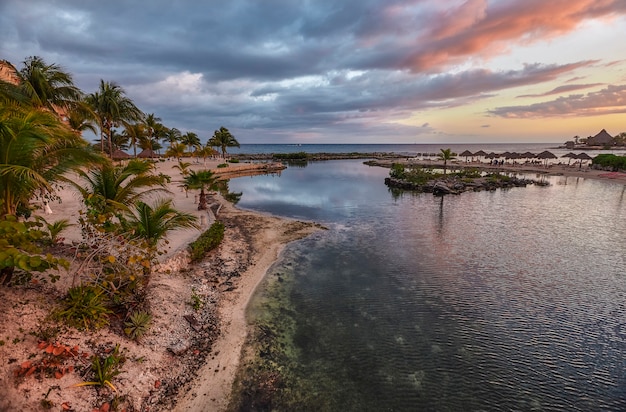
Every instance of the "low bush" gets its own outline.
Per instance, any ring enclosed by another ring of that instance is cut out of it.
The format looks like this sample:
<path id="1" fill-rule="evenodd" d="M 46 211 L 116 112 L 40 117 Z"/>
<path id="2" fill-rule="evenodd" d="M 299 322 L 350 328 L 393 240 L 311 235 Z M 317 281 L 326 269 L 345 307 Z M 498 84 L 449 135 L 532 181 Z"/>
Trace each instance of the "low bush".
<path id="1" fill-rule="evenodd" d="M 626 156 L 620 156 L 612 154 L 600 154 L 593 158 L 592 163 L 594 166 L 598 166 L 604 168 L 610 168 L 614 171 L 622 170 L 626 170 Z"/>
<path id="2" fill-rule="evenodd" d="M 220 163 L 222 164 L 218 164 L 217 167 L 218 168 L 225 168 L 229 166 L 228 163 Z"/>
<path id="3" fill-rule="evenodd" d="M 237 158 L 231 158 L 233 159 L 229 159 L 228 162 L 231 163 L 238 163 L 241 161 Z"/>
<path id="4" fill-rule="evenodd" d="M 111 312 L 105 305 L 103 290 L 91 285 L 81 285 L 69 289 L 68 293 L 63 300 L 61 309 L 56 312 L 55 316 L 70 326 L 80 329 L 96 329 L 109 324 L 108 317 Z"/>
<path id="5" fill-rule="evenodd" d="M 305 152 L 297 152 L 295 153 L 277 153 L 273 154 L 273 158 L 280 160 L 291 160 L 298 159 L 302 160 L 307 159 L 307 153 Z"/>
<path id="6" fill-rule="evenodd" d="M 152 320 L 152 316 L 148 313 L 144 311 L 136 311 L 130 315 L 128 321 L 125 322 L 124 332 L 131 340 L 139 341 L 148 330 L 149 327 Z"/>
<path id="7" fill-rule="evenodd" d="M 189 248 L 192 261 L 197 261 L 202 259 L 207 252 L 217 247 L 221 242 L 223 240 L 225 227 L 223 223 L 215 221 L 207 231 L 206 231 L 195 241 L 190 244 Z"/>

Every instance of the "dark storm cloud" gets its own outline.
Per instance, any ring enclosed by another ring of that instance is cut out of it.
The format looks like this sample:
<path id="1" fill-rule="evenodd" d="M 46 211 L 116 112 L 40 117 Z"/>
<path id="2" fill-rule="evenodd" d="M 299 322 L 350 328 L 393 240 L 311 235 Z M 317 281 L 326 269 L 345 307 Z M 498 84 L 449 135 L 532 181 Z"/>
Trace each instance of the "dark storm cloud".
<path id="1" fill-rule="evenodd" d="M 461 68 L 468 58 L 478 62 L 508 51 L 506 45 L 521 40 L 528 44 L 567 33 L 587 19 L 624 14 L 624 2 L 583 0 L 488 2 L 484 0 L 453 1 L 447 7 L 430 0 L 321 0 L 311 1 L 279 0 L 187 1 L 67 0 L 5 0 L 0 3 L 0 56 L 17 65 L 30 55 L 41 55 L 46 61 L 58 63 L 73 73 L 77 85 L 87 92 L 95 91 L 101 78 L 122 85 L 143 111 L 156 113 L 168 126 L 201 131 L 224 124 L 240 132 L 274 137 L 286 134 L 305 135 L 308 130 L 337 135 L 363 135 L 395 120 L 407 118 L 422 110 L 463 106 L 491 96 L 507 88 L 541 83 L 589 66 L 591 61 L 557 64 L 528 62 L 516 70 Z M 421 127 L 399 126 L 395 129 L 400 140 L 425 132 Z"/>

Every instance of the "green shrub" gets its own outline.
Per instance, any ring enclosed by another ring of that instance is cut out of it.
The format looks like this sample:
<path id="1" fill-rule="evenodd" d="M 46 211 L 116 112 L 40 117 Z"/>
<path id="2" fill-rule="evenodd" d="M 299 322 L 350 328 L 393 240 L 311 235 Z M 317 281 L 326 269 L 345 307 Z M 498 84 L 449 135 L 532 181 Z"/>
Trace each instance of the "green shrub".
<path id="1" fill-rule="evenodd" d="M 241 161 L 237 158 L 231 158 L 233 159 L 229 159 L 228 162 L 231 163 L 238 163 Z"/>
<path id="2" fill-rule="evenodd" d="M 81 329 L 96 329 L 104 326 L 108 324 L 108 316 L 111 312 L 106 306 L 103 297 L 103 291 L 91 285 L 81 285 L 76 287 L 69 289 L 67 296 L 63 299 L 62 308 L 56 313 L 56 317 L 60 319 L 69 325 Z"/>
<path id="3" fill-rule="evenodd" d="M 143 335 L 147 332 L 149 327 L 152 320 L 152 316 L 148 313 L 144 311 L 138 311 L 133 313 L 129 316 L 129 320 L 125 322 L 124 333 L 131 339 L 136 341 L 140 340 Z"/>
<path id="4" fill-rule="evenodd" d="M 221 163 L 223 164 L 219 164 L 218 163 L 217 168 L 224 168 L 229 166 L 228 163 Z"/>
<path id="5" fill-rule="evenodd" d="M 620 156 L 612 154 L 600 154 L 593 158 L 592 163 L 593 165 L 597 165 L 604 168 L 608 167 L 615 171 L 622 170 L 626 170 L 626 156 Z"/>
<path id="6" fill-rule="evenodd" d="M 307 159 L 307 153 L 305 152 L 297 152 L 295 153 L 277 153 L 273 154 L 273 158 L 280 160 L 291 160 L 298 159 L 303 160 Z"/>
<path id="7" fill-rule="evenodd" d="M 75 386 L 79 387 L 92 385 L 101 386 L 107 386 L 113 390 L 118 391 L 112 383 L 113 378 L 121 373 L 121 365 L 125 362 L 126 358 L 121 354 L 118 343 L 112 352 L 104 358 L 96 355 L 92 356 L 92 362 L 91 367 L 94 374 L 94 380 L 77 384 Z"/>
<path id="8" fill-rule="evenodd" d="M 219 222 L 214 222 L 208 230 L 203 233 L 198 239 L 190 244 L 189 248 L 192 261 L 197 261 L 202 259 L 207 252 L 217 247 L 221 242 L 223 240 L 225 227 L 223 223 Z"/>

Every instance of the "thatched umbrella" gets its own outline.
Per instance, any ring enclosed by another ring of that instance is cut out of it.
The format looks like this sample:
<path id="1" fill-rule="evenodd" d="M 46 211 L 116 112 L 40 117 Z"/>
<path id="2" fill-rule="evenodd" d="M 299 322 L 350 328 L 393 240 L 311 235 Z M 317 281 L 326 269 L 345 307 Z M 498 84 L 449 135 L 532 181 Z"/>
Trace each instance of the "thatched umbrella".
<path id="1" fill-rule="evenodd" d="M 468 150 L 466 150 L 464 151 L 458 155 L 458 156 L 467 158 L 466 159 L 466 163 L 468 159 L 468 157 L 474 156 L 474 154 Z"/>
<path id="2" fill-rule="evenodd" d="M 482 150 L 477 151 L 479 152 L 474 153 L 474 156 L 486 157 L 487 155 L 488 154 L 484 151 Z"/>
<path id="3" fill-rule="evenodd" d="M 540 153 L 536 156 L 539 159 L 545 160 L 545 164 L 547 168 L 549 158 L 550 159 L 555 159 L 558 157 L 549 151 L 544 151 Z"/>
<path id="4" fill-rule="evenodd" d="M 583 152 L 577 155 L 576 154 L 576 159 L 579 159 L 580 161 L 579 169 L 580 168 L 582 167 L 582 161 L 585 160 L 592 160 L 593 158 L 589 156 L 589 155 Z"/>
<path id="5" fill-rule="evenodd" d="M 571 152 L 566 154 L 560 157 L 563 158 L 568 158 L 568 167 L 572 159 L 576 159 L 578 155 Z"/>

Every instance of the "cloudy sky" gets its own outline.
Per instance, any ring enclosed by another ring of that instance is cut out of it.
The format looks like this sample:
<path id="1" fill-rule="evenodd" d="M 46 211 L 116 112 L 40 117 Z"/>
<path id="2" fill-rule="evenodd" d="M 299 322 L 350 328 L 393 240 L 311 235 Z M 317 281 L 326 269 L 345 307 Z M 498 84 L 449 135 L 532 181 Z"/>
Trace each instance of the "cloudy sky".
<path id="1" fill-rule="evenodd" d="M 166 126 L 196 132 L 205 140 L 220 126 L 228 127 L 241 143 L 390 143 L 563 142 L 576 135 L 585 137 L 605 128 L 613 135 L 626 131 L 626 0 L 204 0 L 0 0 L 0 57 L 21 68 L 24 59 L 35 54 L 72 72 L 76 84 L 87 93 L 95 91 L 101 79 L 118 83 L 145 113 L 155 113 Z"/>

